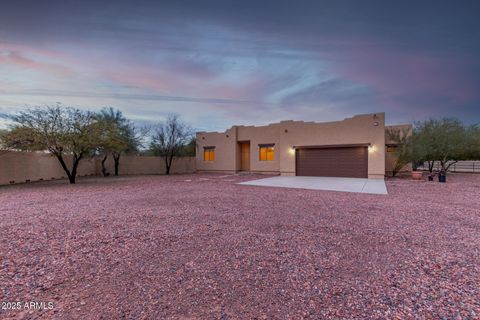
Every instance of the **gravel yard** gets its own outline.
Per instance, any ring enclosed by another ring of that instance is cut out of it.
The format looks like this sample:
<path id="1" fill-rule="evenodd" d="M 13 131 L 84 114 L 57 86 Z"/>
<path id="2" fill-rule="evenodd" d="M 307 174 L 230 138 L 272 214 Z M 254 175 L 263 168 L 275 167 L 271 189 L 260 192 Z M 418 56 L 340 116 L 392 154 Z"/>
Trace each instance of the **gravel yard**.
<path id="1" fill-rule="evenodd" d="M 480 175 L 450 175 L 448 184 L 394 180 L 387 181 L 389 196 L 237 185 L 256 176 L 219 175 L 146 176 L 111 178 L 82 178 L 74 187 L 59 181 L 0 187 L 0 302 L 19 301 L 53 302 L 53 310 L 43 310 L 0 311 L 0 318 L 47 319 L 287 319 L 291 318 L 332 319 L 346 318 L 365 319 L 479 319 L 480 312 Z"/>

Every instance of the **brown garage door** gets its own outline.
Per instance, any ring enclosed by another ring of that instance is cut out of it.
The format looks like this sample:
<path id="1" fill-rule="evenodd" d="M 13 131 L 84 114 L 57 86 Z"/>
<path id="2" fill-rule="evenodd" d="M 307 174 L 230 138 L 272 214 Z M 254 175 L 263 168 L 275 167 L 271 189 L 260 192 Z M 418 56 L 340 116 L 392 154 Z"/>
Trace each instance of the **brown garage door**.
<path id="1" fill-rule="evenodd" d="M 368 148 L 365 146 L 353 147 L 296 148 L 296 176 L 314 176 L 341 177 L 368 178 Z"/>

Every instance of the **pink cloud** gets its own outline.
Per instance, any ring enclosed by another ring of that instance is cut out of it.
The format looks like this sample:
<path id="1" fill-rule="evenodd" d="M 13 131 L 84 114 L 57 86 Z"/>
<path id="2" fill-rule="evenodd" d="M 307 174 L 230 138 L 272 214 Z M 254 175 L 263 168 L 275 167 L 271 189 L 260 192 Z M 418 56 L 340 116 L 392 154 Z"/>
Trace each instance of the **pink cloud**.
<path id="1" fill-rule="evenodd" d="M 160 61 L 142 61 L 135 57 L 116 54 L 114 59 L 107 59 L 111 54 L 86 47 L 80 56 L 74 51 L 69 52 L 68 48 L 47 49 L 40 47 L 31 47 L 26 45 L 0 42 L 0 65 L 8 65 L 28 70 L 33 70 L 43 73 L 47 76 L 56 75 L 60 80 L 68 75 L 72 80 L 79 79 L 79 84 L 85 86 L 76 88 L 82 91 L 97 91 L 101 88 L 111 88 L 116 92 L 120 93 L 130 87 L 132 91 L 143 92 L 147 91 L 156 94 L 187 96 L 202 98 L 220 98 L 236 100 L 245 100 L 259 96 L 268 79 L 262 79 L 259 75 L 238 83 L 229 83 L 221 80 L 222 73 L 214 72 L 208 63 L 179 57 L 170 57 L 166 60 Z M 41 84 L 48 87 L 48 83 L 45 82 Z M 108 87 L 104 87 L 105 83 L 108 83 Z"/>
<path id="2" fill-rule="evenodd" d="M 19 67 L 23 69 L 45 72 L 51 73 L 60 76 L 67 76 L 73 72 L 67 67 L 55 64 L 43 62 L 31 59 L 26 57 L 19 52 L 15 51 L 4 51 L 0 49 L 0 65 L 9 65 Z"/>
<path id="3" fill-rule="evenodd" d="M 265 81 L 258 75 L 240 83 L 226 83 L 219 78 L 219 75 L 211 71 L 205 66 L 187 61 L 183 66 L 181 61 L 174 60 L 174 62 L 163 65 L 156 66 L 152 66 L 141 64 L 134 64 L 111 66 L 98 70 L 102 76 L 119 85 L 130 86 L 141 89 L 152 90 L 163 94 L 184 95 L 202 98 L 221 98 L 239 100 L 246 100 L 254 96 L 260 91 Z"/>
<path id="4" fill-rule="evenodd" d="M 0 65 L 10 65 L 26 69 L 40 71 L 49 72 L 55 75 L 62 76 L 70 75 L 74 72 L 72 66 L 78 65 L 78 61 L 57 51 L 36 46 L 34 47 L 18 43 L 4 42 L 0 41 Z"/>

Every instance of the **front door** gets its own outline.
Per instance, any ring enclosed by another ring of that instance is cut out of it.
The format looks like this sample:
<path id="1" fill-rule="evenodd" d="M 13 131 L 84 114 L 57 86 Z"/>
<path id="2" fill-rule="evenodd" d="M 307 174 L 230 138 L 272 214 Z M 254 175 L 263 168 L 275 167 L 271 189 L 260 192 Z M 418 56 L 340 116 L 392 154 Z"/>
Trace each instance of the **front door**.
<path id="1" fill-rule="evenodd" d="M 243 171 L 250 171 L 250 142 L 244 142 L 240 143 L 240 170 Z"/>

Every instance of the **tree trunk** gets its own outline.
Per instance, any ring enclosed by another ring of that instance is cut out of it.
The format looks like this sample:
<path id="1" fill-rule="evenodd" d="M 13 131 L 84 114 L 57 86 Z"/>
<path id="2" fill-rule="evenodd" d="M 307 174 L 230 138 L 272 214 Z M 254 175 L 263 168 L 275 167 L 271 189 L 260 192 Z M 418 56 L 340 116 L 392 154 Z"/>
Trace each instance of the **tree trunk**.
<path id="1" fill-rule="evenodd" d="M 168 175 L 170 174 L 170 165 L 168 160 L 168 156 L 166 156 L 165 159 L 166 173 L 165 171 L 166 175 Z"/>
<path id="2" fill-rule="evenodd" d="M 443 160 L 439 163 L 441 163 L 441 169 L 445 175 L 449 167 L 447 164 L 447 161 Z"/>
<path id="3" fill-rule="evenodd" d="M 80 161 L 82 157 L 82 155 L 78 156 L 74 154 L 73 161 L 73 166 L 72 168 L 71 175 L 69 178 L 69 180 L 71 184 L 75 184 L 76 177 L 77 173 L 77 169 Z"/>
<path id="4" fill-rule="evenodd" d="M 113 155 L 114 161 L 114 166 L 115 176 L 118 176 L 119 174 L 119 162 L 121 154 L 116 154 L 118 155 Z"/>
<path id="5" fill-rule="evenodd" d="M 105 154 L 105 155 L 101 162 L 102 170 L 102 174 L 105 178 L 107 175 L 107 173 L 105 163 L 108 157 L 108 154 Z"/>
<path id="6" fill-rule="evenodd" d="M 168 157 L 166 163 L 167 161 L 167 174 L 170 174 L 171 165 L 173 160 L 173 153 L 172 155 Z"/>
<path id="7" fill-rule="evenodd" d="M 431 173 L 433 172 L 434 162 L 435 161 L 426 161 L 428 162 L 429 172 Z"/>
<path id="8" fill-rule="evenodd" d="M 71 184 L 74 184 L 75 182 L 75 177 L 72 177 L 72 175 L 69 170 L 64 160 L 62 155 L 56 155 L 62 167 L 66 173 L 69 180 Z"/>

